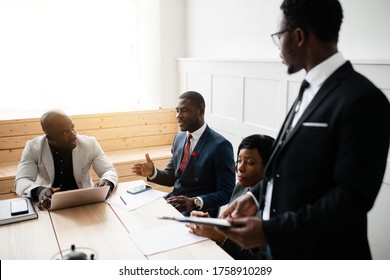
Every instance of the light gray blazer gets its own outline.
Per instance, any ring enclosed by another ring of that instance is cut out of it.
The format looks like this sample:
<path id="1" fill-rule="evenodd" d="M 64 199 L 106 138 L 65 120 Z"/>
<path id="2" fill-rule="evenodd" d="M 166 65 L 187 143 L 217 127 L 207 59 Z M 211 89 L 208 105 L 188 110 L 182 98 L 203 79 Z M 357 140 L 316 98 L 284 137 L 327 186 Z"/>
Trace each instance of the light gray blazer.
<path id="1" fill-rule="evenodd" d="M 35 138 L 27 142 L 22 155 L 21 160 L 17 168 L 15 182 L 15 189 L 16 193 L 22 196 L 31 196 L 31 190 L 39 186 L 50 187 L 54 179 L 55 174 L 53 157 L 46 136 L 44 135 Z M 97 142 L 96 138 L 82 135 L 77 135 L 77 146 L 72 150 L 73 171 L 76 182 L 79 188 L 88 188 L 94 186 L 91 176 L 91 165 L 100 179 L 106 179 L 112 182 L 116 186 L 118 182 L 118 175 L 114 167 Z"/>

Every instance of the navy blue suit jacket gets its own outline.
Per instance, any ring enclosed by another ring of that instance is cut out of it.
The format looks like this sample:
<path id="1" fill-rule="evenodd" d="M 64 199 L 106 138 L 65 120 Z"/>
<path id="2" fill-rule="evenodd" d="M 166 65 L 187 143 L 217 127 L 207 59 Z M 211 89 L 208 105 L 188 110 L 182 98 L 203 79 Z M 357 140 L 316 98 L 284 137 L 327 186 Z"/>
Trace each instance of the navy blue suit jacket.
<path id="1" fill-rule="evenodd" d="M 273 189 L 270 213 L 270 220 L 262 222 L 265 235 L 275 259 L 370 259 L 371 255 L 367 235 L 367 214 L 373 205 L 383 180 L 389 146 L 390 128 L 390 107 L 389 102 L 382 92 L 363 76 L 355 72 L 351 64 L 347 61 L 327 79 L 305 111 L 288 137 L 281 146 L 278 153 L 272 155 L 265 171 L 266 179 L 273 179 Z M 258 194 L 259 187 L 252 191 Z M 279 134 L 275 144 L 281 139 Z"/>
<path id="2" fill-rule="evenodd" d="M 204 132 L 195 147 L 192 153 L 187 165 L 182 174 L 179 171 L 179 166 L 181 161 L 186 140 L 186 132 L 179 132 L 175 137 L 171 151 L 172 157 L 164 170 L 157 170 L 157 175 L 153 182 L 161 185 L 170 186 L 174 186 L 173 192 L 169 196 L 175 196 L 184 195 L 190 197 L 194 197 L 198 196 L 202 198 L 204 203 L 201 211 L 208 211 L 211 216 L 216 217 L 218 214 L 219 207 L 228 204 L 235 184 L 234 158 L 232 144 L 221 135 L 207 126 Z"/>

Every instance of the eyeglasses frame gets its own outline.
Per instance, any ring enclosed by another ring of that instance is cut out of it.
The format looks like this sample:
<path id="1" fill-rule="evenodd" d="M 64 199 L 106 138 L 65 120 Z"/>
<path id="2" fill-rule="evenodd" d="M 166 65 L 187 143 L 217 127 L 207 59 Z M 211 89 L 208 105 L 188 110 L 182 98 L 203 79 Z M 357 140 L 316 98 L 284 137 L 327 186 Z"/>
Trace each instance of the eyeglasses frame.
<path id="1" fill-rule="evenodd" d="M 278 47 L 280 46 L 280 39 L 282 34 L 293 31 L 295 29 L 299 27 L 297 26 L 291 26 L 281 31 L 279 31 L 275 33 L 271 34 L 271 37 L 275 45 Z"/>

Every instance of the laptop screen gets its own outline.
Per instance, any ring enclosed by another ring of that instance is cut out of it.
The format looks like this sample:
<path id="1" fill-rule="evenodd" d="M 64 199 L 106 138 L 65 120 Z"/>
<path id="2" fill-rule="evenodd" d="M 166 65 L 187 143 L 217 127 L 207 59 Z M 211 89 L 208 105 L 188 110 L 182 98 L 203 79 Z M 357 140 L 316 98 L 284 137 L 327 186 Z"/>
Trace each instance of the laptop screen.
<path id="1" fill-rule="evenodd" d="M 57 192 L 52 195 L 51 206 L 49 210 L 52 211 L 67 208 L 89 204 L 101 202 L 105 201 L 110 187 L 108 185 L 102 187 L 81 189 L 65 191 L 61 192 Z"/>

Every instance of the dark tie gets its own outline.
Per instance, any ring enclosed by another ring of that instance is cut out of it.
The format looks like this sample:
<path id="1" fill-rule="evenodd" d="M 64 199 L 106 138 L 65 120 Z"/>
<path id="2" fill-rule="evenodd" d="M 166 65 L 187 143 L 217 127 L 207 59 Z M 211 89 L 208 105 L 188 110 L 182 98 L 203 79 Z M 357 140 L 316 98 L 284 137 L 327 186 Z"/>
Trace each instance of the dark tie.
<path id="1" fill-rule="evenodd" d="M 299 91 L 298 96 L 294 104 L 294 106 L 293 110 L 289 116 L 283 129 L 283 133 L 281 134 L 280 141 L 281 145 L 287 137 L 290 132 L 292 131 L 291 126 L 295 115 L 299 110 L 302 102 L 303 94 L 306 88 L 307 88 L 311 85 L 305 80 L 303 80 Z"/>
<path id="2" fill-rule="evenodd" d="M 191 141 L 192 135 L 188 133 L 186 143 L 184 150 L 183 156 L 182 159 L 179 169 L 181 173 L 183 172 L 188 162 L 190 155 L 190 148 L 191 144 L 190 139 Z"/>
<path id="3" fill-rule="evenodd" d="M 301 105 L 303 94 L 306 88 L 307 88 L 311 85 L 305 80 L 303 80 L 296 100 L 294 103 L 292 111 L 288 116 L 288 118 L 285 123 L 280 134 L 280 135 L 277 140 L 278 141 L 276 145 L 274 147 L 270 157 L 265 171 L 266 173 L 266 177 L 269 177 L 272 172 L 274 167 L 275 167 L 274 164 L 273 160 L 278 153 L 280 149 L 288 135 L 291 131 L 291 125 L 295 115 L 298 112 Z M 265 190 L 267 188 L 264 188 L 264 192 Z"/>

